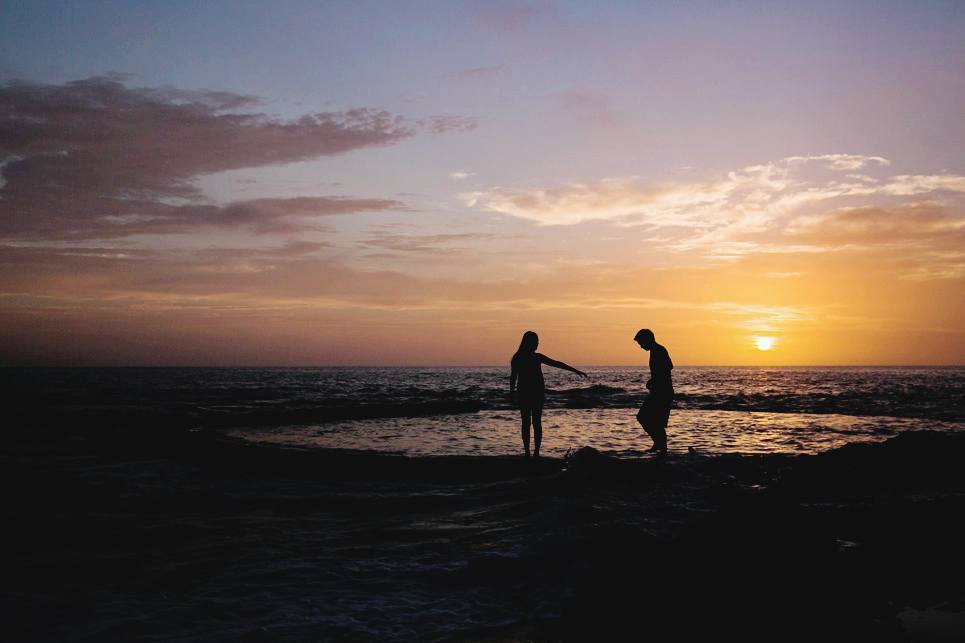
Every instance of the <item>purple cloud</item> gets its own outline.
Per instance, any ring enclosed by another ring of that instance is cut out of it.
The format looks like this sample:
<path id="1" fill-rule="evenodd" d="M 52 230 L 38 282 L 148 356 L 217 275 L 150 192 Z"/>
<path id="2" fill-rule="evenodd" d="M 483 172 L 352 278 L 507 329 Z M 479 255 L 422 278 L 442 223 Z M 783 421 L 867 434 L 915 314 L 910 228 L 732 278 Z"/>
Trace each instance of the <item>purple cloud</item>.
<path id="1" fill-rule="evenodd" d="M 459 71 L 455 74 L 457 77 L 469 80 L 478 80 L 499 74 L 508 71 L 508 65 L 502 65 L 479 68 L 468 69 Z"/>
<path id="2" fill-rule="evenodd" d="M 327 198 L 267 200 L 234 203 L 223 207 L 206 205 L 192 179 L 201 175 L 235 169 L 288 163 L 395 144 L 425 132 L 433 135 L 474 127 L 473 119 L 438 116 L 419 122 L 381 110 L 361 109 L 307 114 L 293 121 L 281 121 L 256 111 L 260 100 L 227 92 L 181 90 L 174 88 L 130 88 L 113 78 L 97 77 L 58 86 L 9 81 L 0 87 L 0 217 L 0 237 L 66 239 L 114 237 L 146 232 L 181 232 L 193 225 L 248 225 L 254 230 L 291 229 L 298 217 L 401 207 L 396 201 Z"/>
<path id="3" fill-rule="evenodd" d="M 555 11 L 555 4 L 547 0 L 528 2 L 524 0 L 480 0 L 476 3 L 478 8 L 477 20 L 481 24 L 488 27 L 512 31 L 522 29 L 530 24 L 539 17 Z"/>
<path id="4" fill-rule="evenodd" d="M 622 118 L 610 98 L 599 92 L 591 89 L 581 87 L 550 96 L 551 100 L 573 115 L 579 120 L 585 124 L 598 127 L 611 127 L 619 124 Z"/>
<path id="5" fill-rule="evenodd" d="M 504 236 L 490 233 L 472 233 L 421 235 L 409 235 L 386 232 L 374 232 L 370 234 L 369 239 L 361 243 L 359 247 L 374 247 L 390 251 L 423 253 L 428 252 L 436 254 L 443 253 L 459 253 L 464 251 L 465 247 L 446 247 L 449 243 L 487 241 L 505 238 Z"/>

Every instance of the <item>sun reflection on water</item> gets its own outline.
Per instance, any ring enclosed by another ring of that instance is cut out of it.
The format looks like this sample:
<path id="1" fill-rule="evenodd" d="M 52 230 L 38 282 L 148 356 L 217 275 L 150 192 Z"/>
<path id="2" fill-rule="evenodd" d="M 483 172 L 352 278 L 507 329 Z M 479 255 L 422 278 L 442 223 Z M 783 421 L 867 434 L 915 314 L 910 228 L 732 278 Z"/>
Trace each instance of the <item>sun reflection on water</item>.
<path id="1" fill-rule="evenodd" d="M 711 410 L 674 410 L 668 429 L 671 452 L 686 453 L 689 446 L 704 454 L 759 454 L 776 453 L 811 454 L 838 447 L 849 442 L 881 441 L 903 430 L 955 430 L 959 425 L 930 420 L 906 418 Z M 304 446 L 369 450 L 422 456 L 473 455 L 505 455 L 522 453 L 519 420 L 514 412 L 506 410 L 459 415 L 363 420 L 323 425 L 274 427 L 270 429 L 240 429 L 231 433 L 249 439 Z M 635 420 L 635 409 L 548 410 L 544 412 L 542 453 L 559 458 L 569 450 L 589 446 L 606 453 L 626 457 L 642 455 L 652 443 Z"/>

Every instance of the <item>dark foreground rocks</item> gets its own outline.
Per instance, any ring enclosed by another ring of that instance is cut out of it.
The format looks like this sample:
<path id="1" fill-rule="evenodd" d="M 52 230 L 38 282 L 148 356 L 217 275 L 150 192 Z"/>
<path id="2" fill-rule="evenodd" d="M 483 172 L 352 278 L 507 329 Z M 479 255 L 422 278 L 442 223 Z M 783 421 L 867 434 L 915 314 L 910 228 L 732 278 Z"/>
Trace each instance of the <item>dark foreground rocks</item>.
<path id="1" fill-rule="evenodd" d="M 564 609 L 561 638 L 566 641 L 701 641 L 732 638 L 741 641 L 887 641 L 944 640 L 916 638 L 898 615 L 905 608 L 925 609 L 934 605 L 961 612 L 965 607 L 965 528 L 965 434 L 906 433 L 880 444 L 857 444 L 816 456 L 744 458 L 739 471 L 731 466 L 731 485 L 752 491 L 722 494 L 720 486 L 703 489 L 720 501 L 717 510 L 686 525 L 674 538 L 613 538 L 600 543 L 599 566 Z"/>
<path id="2" fill-rule="evenodd" d="M 937 608 L 953 615 L 965 612 L 965 560 L 962 518 L 965 514 L 965 433 L 908 432 L 878 444 L 855 444 L 814 456 L 675 455 L 669 458 L 616 459 L 584 448 L 565 460 L 473 457 L 418 458 L 336 450 L 296 449 L 250 443 L 205 431 L 57 427 L 9 432 L 0 463 L 6 494 L 0 513 L 5 526 L 0 595 L 11 607 L 5 640 L 65 640 L 63 633 L 86 628 L 75 640 L 127 641 L 136 637 L 104 628 L 119 621 L 120 602 L 186 601 L 215 577 L 262 572 L 279 608 L 264 618 L 270 631 L 287 630 L 286 638 L 265 637 L 256 640 L 359 640 L 354 631 L 335 639 L 311 622 L 292 627 L 287 612 L 316 586 L 287 574 L 280 578 L 267 551 L 328 565 L 332 524 L 357 523 L 373 556 L 392 551 L 404 530 L 387 528 L 420 518 L 428 525 L 451 522 L 463 530 L 482 529 L 474 515 L 499 515 L 500 538 L 518 542 L 522 557 L 486 556 L 502 546 L 485 535 L 467 553 L 480 563 L 449 579 L 458 591 L 498 587 L 513 599 L 531 588 L 567 598 L 521 624 L 517 615 L 510 630 L 485 629 L 452 640 L 469 642 L 710 641 L 933 642 L 965 639 L 965 632 L 946 632 L 947 638 L 922 638 L 901 611 Z M 231 640 L 208 624 L 212 613 L 232 627 L 245 617 L 219 594 L 213 606 L 183 619 L 180 640 Z M 448 537 L 425 536 L 427 552 L 455 547 Z M 231 591 L 250 591 L 242 582 Z"/>

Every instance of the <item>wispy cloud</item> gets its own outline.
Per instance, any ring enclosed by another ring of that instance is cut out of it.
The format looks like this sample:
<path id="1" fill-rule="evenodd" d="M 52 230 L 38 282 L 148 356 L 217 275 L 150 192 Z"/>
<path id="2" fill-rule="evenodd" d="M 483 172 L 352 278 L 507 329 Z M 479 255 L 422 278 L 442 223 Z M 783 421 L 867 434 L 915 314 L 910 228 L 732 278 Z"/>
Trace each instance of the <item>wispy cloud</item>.
<path id="1" fill-rule="evenodd" d="M 503 189 L 462 194 L 461 198 L 470 206 L 534 221 L 541 225 L 572 225 L 590 221 L 606 221 L 622 226 L 689 229 L 703 236 L 713 234 L 713 241 L 737 241 L 739 235 L 787 228 L 792 233 L 799 234 L 804 227 L 816 225 L 815 208 L 826 218 L 832 210 L 861 207 L 893 210 L 904 230 L 920 227 L 921 219 L 910 215 L 914 212 L 902 198 L 928 195 L 931 203 L 943 198 L 949 208 L 942 218 L 943 229 L 957 229 L 962 220 L 965 175 L 902 175 L 878 178 L 863 176 L 858 180 L 842 181 L 833 173 L 873 166 L 881 169 L 890 163 L 884 158 L 836 154 L 810 157 L 793 157 L 780 162 L 748 167 L 704 180 L 683 182 L 643 183 L 636 179 L 607 179 L 594 183 L 574 184 L 557 187 L 519 190 Z M 816 163 L 833 172 L 830 177 L 819 177 L 807 167 Z M 925 230 L 932 230 L 935 221 L 930 220 Z"/>
<path id="2" fill-rule="evenodd" d="M 645 184 L 636 178 L 605 179 L 598 182 L 532 189 L 499 189 L 461 194 L 466 205 L 535 222 L 542 226 L 564 226 L 594 223 L 624 228 L 643 227 L 647 231 L 639 239 L 646 247 L 718 262 L 737 262 L 756 254 L 804 256 L 831 253 L 858 253 L 867 265 L 890 265 L 898 278 L 919 279 L 957 278 L 963 274 L 959 260 L 949 259 L 947 253 L 965 246 L 965 176 L 946 174 L 886 175 L 890 162 L 883 157 L 838 154 L 799 156 L 697 180 Z"/>
<path id="3" fill-rule="evenodd" d="M 587 88 L 576 88 L 550 96 L 549 100 L 571 114 L 583 124 L 595 127 L 612 127 L 619 124 L 622 119 L 612 100 L 601 92 Z"/>
<path id="4" fill-rule="evenodd" d="M 261 249 L 239 248 L 210 249 L 198 252 L 170 252 L 134 251 L 127 254 L 107 247 L 78 250 L 54 247 L 18 248 L 0 245 L 0 274 L 6 287 L 0 294 L 0 308 L 30 310 L 150 309 L 155 310 L 234 311 L 251 310 L 267 316 L 272 310 L 314 308 L 333 310 L 353 308 L 384 311 L 417 310 L 456 313 L 466 311 L 509 313 L 516 311 L 577 311 L 634 314 L 643 311 L 683 311 L 723 317 L 729 326 L 760 328 L 807 322 L 819 315 L 812 307 L 751 304 L 708 298 L 680 297 L 681 285 L 693 279 L 691 274 L 678 275 L 651 296 L 633 296 L 634 284 L 654 280 L 652 272 L 638 267 L 560 263 L 536 274 L 508 279 L 497 274 L 485 279 L 462 279 L 450 272 L 419 276 L 395 270 L 357 269 L 315 254 L 324 244 L 295 242 Z M 456 234 L 372 238 L 367 245 L 403 253 L 461 252 L 467 244 L 492 241 L 494 235 Z M 33 266 L 44 263 L 44 271 L 22 271 L 17 266 Z"/>
<path id="5" fill-rule="evenodd" d="M 379 249 L 410 253 L 456 253 L 465 251 L 467 246 L 449 245 L 455 243 L 471 243 L 505 238 L 501 235 L 490 233 L 467 233 L 426 235 L 404 234 L 385 232 L 373 232 L 361 245 L 365 247 L 374 247 Z"/>
<path id="6" fill-rule="evenodd" d="M 182 232 L 190 226 L 248 226 L 257 231 L 294 229 L 296 219 L 318 215 L 396 208 L 402 204 L 392 201 L 325 197 L 237 202 L 223 207 L 209 205 L 192 180 L 202 175 L 228 170 L 291 163 L 370 148 L 390 146 L 423 133 L 437 134 L 474 127 L 474 121 L 460 117 L 436 116 L 417 121 L 382 110 L 364 109 L 311 113 L 290 121 L 278 120 L 256 110 L 261 104 L 257 98 L 225 92 L 128 87 L 117 79 L 100 77 L 55 86 L 12 81 L 0 86 L 0 107 L 5 117 L 0 126 L 0 238 L 88 239 L 124 236 L 128 234 Z"/>
<path id="7" fill-rule="evenodd" d="M 799 240 L 807 239 L 822 244 L 835 243 L 839 244 L 874 243 L 904 243 L 913 242 L 924 238 L 931 239 L 947 234 L 953 234 L 965 230 L 965 217 L 950 211 L 938 204 L 928 202 L 892 210 L 870 207 L 847 208 L 798 218 L 789 224 L 786 233 Z"/>
<path id="8" fill-rule="evenodd" d="M 547 0 L 532 1 L 520 0 L 476 0 L 478 23 L 486 27 L 512 31 L 524 28 L 540 17 L 551 13 L 555 7 L 554 3 Z"/>
<path id="9" fill-rule="evenodd" d="M 477 68 L 462 70 L 455 73 L 458 78 L 469 80 L 479 80 L 504 73 L 509 69 L 509 65 L 501 65 Z"/>
<path id="10" fill-rule="evenodd" d="M 890 161 L 882 157 L 842 154 L 830 154 L 818 156 L 799 156 L 786 158 L 786 162 L 791 165 L 796 164 L 806 163 L 814 161 L 825 161 L 824 168 L 834 170 L 855 170 L 863 168 L 868 165 L 873 163 L 879 166 L 890 165 Z"/>
<path id="11" fill-rule="evenodd" d="M 313 220 L 320 216 L 405 209 L 405 205 L 398 200 L 328 197 L 299 197 L 295 198 L 266 198 L 231 202 L 223 206 L 204 204 L 175 205 L 143 199 L 99 199 L 93 207 L 99 208 L 88 217 L 78 216 L 66 221 L 61 217 L 48 217 L 38 208 L 8 204 L 11 212 L 30 213 L 38 216 L 27 218 L 12 217 L 4 224 L 1 234 L 9 239 L 56 240 L 72 241 L 116 239 L 146 234 L 181 234 L 200 231 L 206 228 L 243 229 L 253 234 L 284 233 L 324 229 Z M 0 204 L 0 212 L 4 211 L 4 204 Z"/>
<path id="12" fill-rule="evenodd" d="M 481 205 L 487 210 L 534 221 L 542 225 L 571 225 L 594 220 L 604 220 L 624 225 L 675 226 L 698 227 L 716 223 L 730 214 L 725 207 L 734 191 L 752 181 L 758 184 L 764 178 L 762 172 L 745 172 L 741 175 L 735 174 L 726 179 L 713 179 L 698 183 L 672 183 L 642 184 L 632 179 L 607 179 L 595 183 L 573 184 L 560 187 L 519 190 L 503 189 L 462 194 L 461 198 L 470 206 Z"/>

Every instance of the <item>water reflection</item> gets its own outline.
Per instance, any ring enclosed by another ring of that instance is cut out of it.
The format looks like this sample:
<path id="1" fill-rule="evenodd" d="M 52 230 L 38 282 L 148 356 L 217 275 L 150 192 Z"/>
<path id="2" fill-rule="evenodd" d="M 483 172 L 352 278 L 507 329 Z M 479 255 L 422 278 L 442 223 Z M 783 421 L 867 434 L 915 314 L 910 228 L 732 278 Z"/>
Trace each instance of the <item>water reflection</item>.
<path id="1" fill-rule="evenodd" d="M 881 441 L 903 430 L 961 430 L 961 424 L 910 418 L 706 410 L 675 410 L 669 428 L 671 453 L 685 454 L 690 446 L 705 454 L 757 454 L 778 453 L 811 454 L 838 447 L 849 442 Z M 509 455 L 518 453 L 516 418 L 500 410 L 473 414 L 363 420 L 317 426 L 290 426 L 235 430 L 232 434 L 249 439 L 304 446 L 369 450 L 417 455 Z M 556 409 L 545 411 L 543 453 L 549 456 L 561 457 L 569 450 L 589 445 L 603 452 L 624 457 L 639 456 L 649 445 L 649 440 L 636 423 L 631 409 L 595 409 L 581 410 Z"/>

